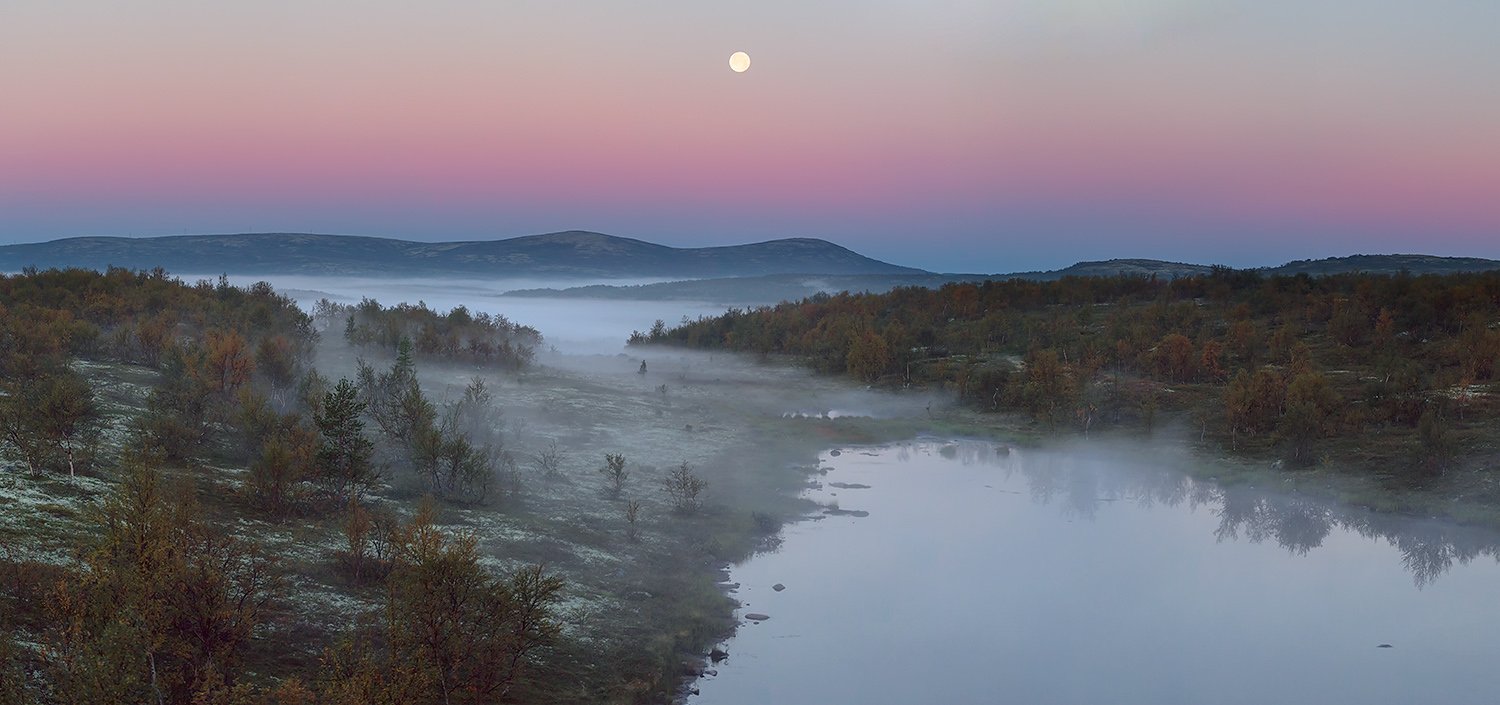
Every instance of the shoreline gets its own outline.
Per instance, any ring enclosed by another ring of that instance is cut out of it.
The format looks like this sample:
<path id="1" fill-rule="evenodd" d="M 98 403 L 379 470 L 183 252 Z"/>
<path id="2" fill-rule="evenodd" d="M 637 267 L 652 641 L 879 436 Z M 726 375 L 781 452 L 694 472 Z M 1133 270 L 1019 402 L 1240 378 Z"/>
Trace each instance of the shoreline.
<path id="1" fill-rule="evenodd" d="M 1455 529 L 1500 532 L 1500 509 L 1482 501 L 1468 501 L 1432 489 L 1397 491 L 1380 487 L 1371 478 L 1350 472 L 1347 467 L 1324 465 L 1303 469 L 1287 469 L 1270 460 L 1221 456 L 1206 453 L 1204 445 L 1180 436 L 1162 439 L 1168 433 L 1143 435 L 1124 428 L 1087 437 L 1072 433 L 1038 432 L 1036 425 L 1010 415 L 994 416 L 954 406 L 948 413 L 924 419 L 855 417 L 802 419 L 818 425 L 804 430 L 803 435 L 826 437 L 819 453 L 856 448 L 884 448 L 907 442 L 997 442 L 1025 449 L 1058 450 L 1073 444 L 1083 447 L 1119 440 L 1135 444 L 1165 442 L 1186 461 L 1171 468 L 1193 481 L 1226 491 L 1250 490 L 1286 499 L 1305 498 L 1353 513 L 1365 511 L 1377 519 L 1431 521 Z M 732 617 L 742 606 L 736 597 L 734 569 L 758 556 L 759 549 L 716 569 L 724 577 L 715 584 L 735 606 L 728 614 L 735 627 L 712 645 L 714 651 L 729 646 L 746 620 Z M 704 673 L 715 668 L 707 650 L 694 661 L 694 672 L 685 675 L 671 701 L 676 705 L 688 703 Z M 828 472 L 822 465 L 804 467 L 803 483 L 783 490 L 795 493 L 794 500 L 802 501 L 807 482 Z M 807 512 L 793 520 L 797 522 L 819 521 L 827 513 Z"/>
<path id="2" fill-rule="evenodd" d="M 1083 436 L 1044 432 L 1026 419 L 927 402 L 934 394 L 866 390 L 843 379 L 821 378 L 781 362 L 753 363 L 724 355 L 717 362 L 652 356 L 650 376 L 637 375 L 639 356 L 578 360 L 588 370 L 543 367 L 496 387 L 510 405 L 506 412 L 531 424 L 514 432 L 523 449 L 553 436 L 575 445 L 565 478 L 548 482 L 527 472 L 520 496 L 491 507 L 446 507 L 445 526 L 484 531 L 494 568 L 506 568 L 517 561 L 542 560 L 572 575 L 569 608 L 578 615 L 573 634 L 543 677 L 583 679 L 605 690 L 590 690 L 588 696 L 539 693 L 544 702 L 628 702 L 635 696 L 616 688 L 644 666 L 665 679 L 635 694 L 683 702 L 697 677 L 683 672 L 689 658 L 699 672 L 712 667 L 708 654 L 737 631 L 734 596 L 724 591 L 722 574 L 756 555 L 784 524 L 812 519 L 820 513 L 801 493 L 819 474 L 819 455 L 833 448 L 891 444 L 928 436 L 938 439 L 966 438 L 1033 448 L 1152 438 L 1125 430 Z M 1397 493 L 1336 469 L 1278 470 L 1268 462 L 1214 456 L 1182 434 L 1160 433 L 1154 437 L 1179 449 L 1192 461 L 1181 469 L 1196 480 L 1327 499 L 1392 516 L 1437 517 L 1456 526 L 1500 527 L 1500 512 L 1480 502 L 1435 491 Z M 294 551 L 302 578 L 295 596 L 314 600 L 296 609 L 316 618 L 321 605 L 343 604 L 344 587 L 328 575 L 318 543 L 302 546 L 308 535 L 332 537 L 337 523 L 309 517 L 265 529 L 278 550 Z M 642 528 L 642 541 L 627 540 L 618 502 L 600 494 L 594 464 L 602 452 L 627 452 L 636 475 L 628 494 L 655 508 Z M 695 517 L 673 516 L 657 494 L 659 475 L 684 455 L 710 479 L 709 502 Z M 112 417 L 134 413 L 153 373 L 130 365 L 100 364 L 89 367 L 90 376 L 106 381 Z M 83 513 L 49 484 L 34 489 L 36 503 L 57 515 L 31 530 L 30 542 L 63 541 L 56 532 L 81 519 Z M 881 407 L 870 416 L 796 417 L 785 414 L 789 408 L 846 408 L 850 395 Z M 236 475 L 203 465 L 211 473 L 188 472 L 209 486 L 232 490 Z M 460 381 L 456 370 L 433 369 L 424 378 Z M 368 609 L 379 595 L 351 593 L 357 604 Z M 779 522 L 773 533 L 757 522 L 757 514 Z M 266 635 L 272 643 L 289 635 L 279 627 Z M 337 356 L 321 360 L 338 370 Z M 579 666 L 593 662 L 591 676 Z M 231 503 L 220 510 L 239 513 Z"/>

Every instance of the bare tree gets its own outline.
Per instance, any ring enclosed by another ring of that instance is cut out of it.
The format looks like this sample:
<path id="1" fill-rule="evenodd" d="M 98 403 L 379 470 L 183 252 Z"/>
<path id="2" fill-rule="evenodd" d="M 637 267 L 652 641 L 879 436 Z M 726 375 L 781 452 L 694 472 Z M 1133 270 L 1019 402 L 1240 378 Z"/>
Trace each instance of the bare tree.
<path id="1" fill-rule="evenodd" d="M 631 500 L 625 505 L 624 512 L 624 516 L 628 525 L 627 532 L 630 540 L 635 542 L 638 538 L 638 521 L 642 506 L 640 502 L 636 500 Z"/>
<path id="2" fill-rule="evenodd" d="M 560 448 L 555 440 L 550 440 L 547 446 L 534 454 L 531 459 L 534 466 L 548 479 L 556 479 L 561 477 L 561 465 L 565 457 L 564 451 Z"/>

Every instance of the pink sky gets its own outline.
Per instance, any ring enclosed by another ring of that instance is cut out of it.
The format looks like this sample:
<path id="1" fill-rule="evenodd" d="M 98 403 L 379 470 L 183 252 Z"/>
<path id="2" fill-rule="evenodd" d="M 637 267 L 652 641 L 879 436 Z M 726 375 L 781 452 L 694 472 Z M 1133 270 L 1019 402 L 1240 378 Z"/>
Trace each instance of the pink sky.
<path id="1" fill-rule="evenodd" d="M 1119 0 L 1106 11 L 1087 1 L 824 3 L 580 2 L 426 3 L 338 0 L 202 3 L 173 0 L 79 3 L 11 0 L 0 14 L 0 243 L 80 235 L 297 230 L 454 240 L 584 228 L 676 244 L 714 244 L 793 236 L 825 237 L 875 256 L 929 268 L 1008 271 L 1116 255 L 1264 264 L 1294 258 L 1395 250 L 1500 257 L 1500 50 L 1484 27 L 1500 27 L 1500 8 L 1455 0 L 1383 3 L 1350 16 L 1351 3 L 1330 1 Z M 755 63 L 745 75 L 729 72 L 726 57 L 747 50 Z"/>

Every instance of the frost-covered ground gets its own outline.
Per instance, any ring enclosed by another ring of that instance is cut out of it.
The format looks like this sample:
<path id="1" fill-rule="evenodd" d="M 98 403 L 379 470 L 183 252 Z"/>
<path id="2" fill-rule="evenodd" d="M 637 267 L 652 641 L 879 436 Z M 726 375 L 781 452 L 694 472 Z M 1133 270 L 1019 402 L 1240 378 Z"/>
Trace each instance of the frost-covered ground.
<path id="1" fill-rule="evenodd" d="M 715 585 L 725 562 L 743 557 L 765 536 L 751 512 L 786 521 L 813 510 L 796 497 L 822 446 L 867 433 L 864 424 L 927 417 L 937 405 L 928 396 L 877 393 L 781 364 L 764 364 L 733 357 L 648 349 L 620 355 L 545 355 L 527 372 L 484 375 L 503 413 L 504 442 L 516 461 L 516 472 L 484 506 L 443 505 L 438 521 L 455 531 L 472 531 L 480 541 L 483 565 L 500 575 L 539 562 L 568 584 L 558 610 L 575 654 L 669 650 L 721 635 L 730 617 L 727 600 Z M 363 618 L 378 616 L 384 591 L 350 586 L 335 566 L 342 543 L 342 515 L 313 512 L 277 522 L 257 512 L 239 495 L 244 468 L 218 457 L 168 471 L 195 486 L 215 521 L 277 556 L 286 575 L 286 595 L 264 638 L 311 660 L 327 640 Z M 112 487 L 108 468 L 74 479 L 0 471 L 0 537 L 16 557 L 66 564 L 94 532 L 90 507 Z M 107 417 L 106 447 L 115 450 L 124 443 L 129 420 L 143 409 L 156 372 L 129 365 L 80 362 L 77 368 L 94 382 Z M 675 514 L 661 484 L 668 472 L 685 462 L 708 482 L 702 511 L 693 517 Z M 393 465 L 372 502 L 400 517 L 409 516 L 420 493 L 410 471 Z M 476 370 L 419 363 L 424 390 L 437 403 L 458 398 Z M 332 379 L 353 375 L 355 353 L 327 335 L 316 363 Z M 606 453 L 625 454 L 629 476 L 619 497 L 611 496 L 600 470 Z M 564 452 L 557 476 L 547 477 L 533 464 L 532 457 L 553 442 Z M 633 537 L 624 509 L 631 500 L 641 505 Z M 390 362 L 371 356 L 376 367 Z"/>

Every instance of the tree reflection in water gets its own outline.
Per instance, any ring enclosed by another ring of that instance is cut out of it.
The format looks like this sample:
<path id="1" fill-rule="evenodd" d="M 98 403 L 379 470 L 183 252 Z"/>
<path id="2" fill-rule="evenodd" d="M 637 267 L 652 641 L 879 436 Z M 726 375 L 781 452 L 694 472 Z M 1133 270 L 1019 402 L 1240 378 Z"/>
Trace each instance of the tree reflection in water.
<path id="1" fill-rule="evenodd" d="M 897 456 L 904 460 L 912 454 L 938 454 L 966 464 L 993 465 L 1009 479 L 1020 473 L 1033 502 L 1058 505 L 1067 517 L 1093 521 L 1101 505 L 1123 500 L 1144 507 L 1159 505 L 1210 510 L 1220 520 L 1214 534 L 1219 541 L 1273 541 L 1291 553 L 1304 557 L 1320 547 L 1335 529 L 1354 532 L 1366 538 L 1384 540 L 1400 552 L 1404 566 L 1420 589 L 1454 567 L 1484 556 L 1500 561 L 1500 532 L 1448 522 L 1373 511 L 1307 495 L 1281 493 L 1246 485 L 1221 485 L 1211 481 L 1196 480 L 1179 470 L 1193 461 L 1185 450 L 1135 444 L 1082 443 L 1047 449 L 1021 449 L 979 441 L 904 443 Z"/>

